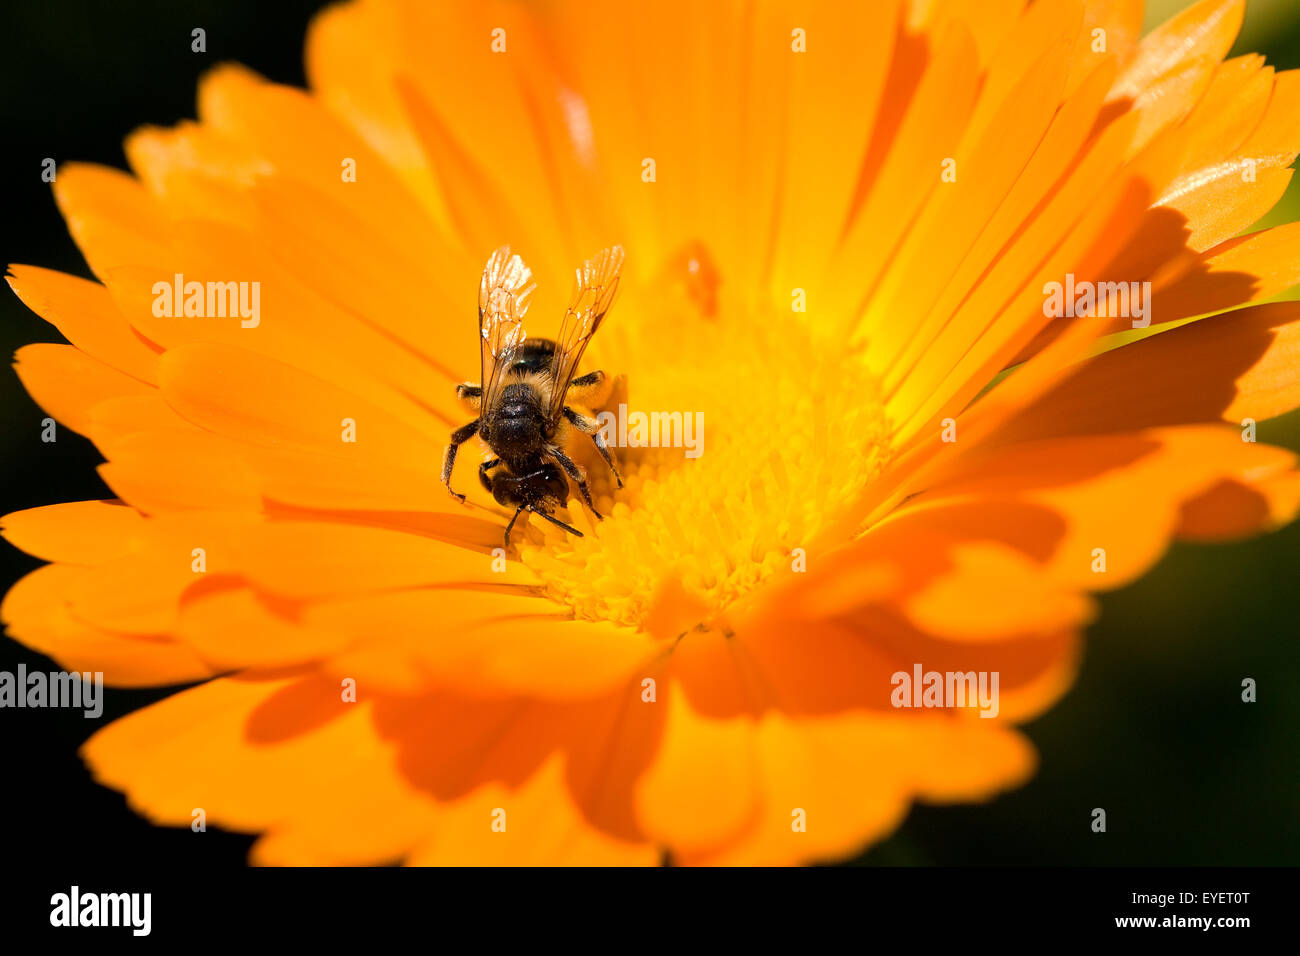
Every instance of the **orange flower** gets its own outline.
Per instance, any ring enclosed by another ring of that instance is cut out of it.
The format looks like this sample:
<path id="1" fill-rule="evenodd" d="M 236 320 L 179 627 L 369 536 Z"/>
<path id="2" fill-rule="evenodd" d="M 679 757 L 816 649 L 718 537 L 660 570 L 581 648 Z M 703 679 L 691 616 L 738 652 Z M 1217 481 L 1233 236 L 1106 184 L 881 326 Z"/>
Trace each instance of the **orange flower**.
<path id="1" fill-rule="evenodd" d="M 1155 563 L 1171 539 L 1222 539 L 1270 528 L 1293 518 L 1300 492 L 1293 454 L 1255 443 L 1248 420 L 1300 406 L 1300 304 L 1262 305 L 1225 313 L 1300 282 L 1300 233 L 1294 225 L 1239 237 L 1283 194 L 1300 145 L 1300 74 L 1266 68 L 1257 56 L 1224 61 L 1242 18 L 1241 0 L 1205 0 L 1145 38 L 1137 0 L 739 4 L 669 0 L 641 14 L 604 3 L 368 2 L 328 9 L 314 23 L 307 44 L 312 93 L 278 87 L 233 66 L 213 71 L 199 89 L 199 121 L 133 133 L 126 146 L 134 175 L 84 164 L 60 168 L 58 203 L 100 283 L 22 265 L 10 283 L 70 344 L 20 350 L 17 370 L 35 398 L 62 423 L 93 439 L 117 501 L 68 503 L 8 515 L 8 538 L 49 563 L 15 585 L 2 607 L 10 634 L 67 667 L 101 671 L 119 687 L 202 682 L 97 733 L 83 751 L 97 778 L 158 824 L 186 825 L 197 807 L 219 826 L 261 834 L 253 859 L 263 863 L 793 863 L 845 857 L 889 832 L 914 801 L 976 801 L 1023 782 L 1033 771 L 1033 751 L 1013 725 L 1043 712 L 1070 684 L 1093 591 L 1123 586 Z M 619 301 L 589 351 L 588 367 L 626 376 L 625 402 L 635 409 L 702 412 L 706 433 L 698 459 L 677 448 L 620 449 L 627 487 L 616 491 L 593 470 L 599 523 L 573 499 L 560 516 L 583 538 L 534 519 L 495 555 L 508 514 L 473 482 L 473 455 L 462 453 L 457 490 L 471 491 L 463 506 L 440 487 L 448 433 L 468 420 L 454 386 L 479 371 L 473 301 L 486 255 L 508 241 L 532 266 L 538 285 L 528 327 L 549 336 L 563 311 L 567 275 L 597 248 L 620 243 L 628 254 Z M 925 671 L 998 674 L 998 708 L 897 708 L 897 675 Z M 172 281 L 257 283 L 260 300 L 247 314 L 200 318 L 158 305 Z M 1045 307 L 1051 286 L 1099 288 L 1101 299 Z"/>

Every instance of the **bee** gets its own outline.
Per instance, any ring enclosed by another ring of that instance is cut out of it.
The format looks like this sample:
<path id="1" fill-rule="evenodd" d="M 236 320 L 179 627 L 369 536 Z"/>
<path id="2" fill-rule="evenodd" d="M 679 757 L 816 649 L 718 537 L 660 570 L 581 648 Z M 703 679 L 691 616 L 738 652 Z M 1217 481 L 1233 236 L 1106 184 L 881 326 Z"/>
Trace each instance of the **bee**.
<path id="1" fill-rule="evenodd" d="M 598 391 L 607 378 L 601 369 L 577 377 L 576 373 L 585 349 L 610 308 L 616 293 L 625 252 L 617 245 L 601 251 L 578 269 L 575 289 L 556 340 L 527 338 L 523 322 L 535 284 L 525 263 L 505 245 L 494 252 L 484 268 L 479 290 L 480 382 L 457 385 L 457 396 L 479 412 L 479 417 L 454 431 L 444 456 L 442 479 L 449 493 L 464 503 L 466 496 L 451 489 L 451 478 L 459 446 L 478 434 L 494 456 L 480 463 L 478 479 L 499 505 L 516 508 L 504 533 L 508 548 L 511 530 L 522 511 L 533 513 L 577 537 L 583 534 L 552 514 L 568 500 L 570 479 L 597 520 L 602 518 L 594 506 L 584 469 L 564 452 L 564 441 L 570 427 L 590 436 L 621 489 L 624 483 L 596 420 L 568 405 Z"/>

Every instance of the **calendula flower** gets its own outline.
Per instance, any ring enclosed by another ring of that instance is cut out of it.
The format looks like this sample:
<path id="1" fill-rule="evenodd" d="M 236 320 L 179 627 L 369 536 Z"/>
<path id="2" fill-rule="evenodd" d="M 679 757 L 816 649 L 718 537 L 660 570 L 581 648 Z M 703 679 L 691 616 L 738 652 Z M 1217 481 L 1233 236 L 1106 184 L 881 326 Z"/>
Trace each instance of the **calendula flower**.
<path id="1" fill-rule="evenodd" d="M 1242 236 L 1283 194 L 1300 142 L 1300 75 L 1227 55 L 1244 13 L 1241 0 L 1205 0 L 1143 38 L 1135 0 L 823 3 L 441 3 L 360 1 L 325 10 L 309 31 L 307 93 L 221 66 L 200 85 L 197 122 L 135 132 L 126 143 L 132 173 L 67 163 L 57 173 L 57 202 L 99 282 L 13 265 L 11 286 L 72 343 L 22 348 L 17 373 L 51 417 L 95 441 L 116 500 L 56 504 L 7 516 L 8 540 L 49 563 L 16 584 L 2 607 L 10 635 L 70 669 L 100 671 L 117 687 L 202 682 L 100 730 L 83 749 L 94 774 L 157 824 L 188 825 L 199 808 L 210 824 L 257 834 L 256 863 L 794 863 L 841 858 L 890 833 L 914 801 L 980 801 L 1028 779 L 1036 757 L 1015 725 L 1044 711 L 1071 685 L 1093 592 L 1131 583 L 1176 539 L 1224 539 L 1278 526 L 1300 507 L 1294 455 L 1254 441 L 1254 423 L 1300 406 L 1300 304 L 1248 305 L 1300 282 L 1300 234 L 1294 225 Z M 587 464 L 600 521 L 574 496 L 554 514 L 582 537 L 525 513 L 503 547 L 504 509 L 477 482 L 474 443 L 464 445 L 449 497 L 439 474 L 450 432 L 470 420 L 455 385 L 479 379 L 476 294 L 488 254 L 509 243 L 537 280 L 527 334 L 554 336 L 578 265 L 614 243 L 627 250 L 618 297 L 583 361 L 618 385 L 598 406 L 614 437 L 641 411 L 693 444 L 617 448 L 621 490 L 580 433 L 566 446 Z M 968 675 L 992 696 L 949 700 L 928 674 Z"/>

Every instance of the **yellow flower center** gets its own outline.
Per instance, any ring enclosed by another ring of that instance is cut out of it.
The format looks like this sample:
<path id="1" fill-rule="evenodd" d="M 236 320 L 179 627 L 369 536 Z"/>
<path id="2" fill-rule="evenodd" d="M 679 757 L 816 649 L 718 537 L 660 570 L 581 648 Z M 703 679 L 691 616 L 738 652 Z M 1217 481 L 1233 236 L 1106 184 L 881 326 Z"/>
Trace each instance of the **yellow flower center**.
<path id="1" fill-rule="evenodd" d="M 545 592 L 580 618 L 643 628 L 656 599 L 666 588 L 685 593 L 704 624 L 774 573 L 791 570 L 799 554 L 845 501 L 887 465 L 888 435 L 878 385 L 857 353 L 815 334 L 799 313 L 744 314 L 721 299 L 716 316 L 709 317 L 698 296 L 640 303 L 627 294 L 601 337 L 599 363 L 610 375 L 627 374 L 626 422 L 635 436 L 636 414 L 679 413 L 683 426 L 702 424 L 696 447 L 621 447 L 614 450 L 626 484 L 620 490 L 595 453 L 584 457 L 600 522 L 574 496 L 558 517 L 584 532 L 580 539 L 542 521 L 530 521 L 528 534 L 520 536 L 520 558 L 545 581 Z M 622 429 L 617 406 L 607 418 L 612 445 Z M 580 451 L 584 436 L 576 436 L 569 448 Z"/>

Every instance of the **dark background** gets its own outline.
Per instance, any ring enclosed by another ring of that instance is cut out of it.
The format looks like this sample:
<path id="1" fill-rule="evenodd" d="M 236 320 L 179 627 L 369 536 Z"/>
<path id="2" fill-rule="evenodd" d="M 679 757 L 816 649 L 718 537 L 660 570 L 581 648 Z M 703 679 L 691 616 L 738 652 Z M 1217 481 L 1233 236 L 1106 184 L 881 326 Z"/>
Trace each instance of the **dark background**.
<path id="1" fill-rule="evenodd" d="M 1042 766 L 1030 784 L 985 806 L 917 807 L 897 834 L 860 858 L 866 864 L 1293 864 L 1300 860 L 1300 762 L 1296 760 L 1300 713 L 1300 658 L 1296 645 L 1300 598 L 1295 585 L 1300 526 L 1263 538 L 1230 546 L 1179 546 L 1138 584 L 1101 598 L 1101 619 L 1090 631 L 1082 674 L 1064 701 L 1026 729 L 1042 754 Z M 31 263 L 90 277 L 40 176 L 42 158 L 95 161 L 125 168 L 122 137 L 144 123 L 169 124 L 192 116 L 199 74 L 224 59 L 241 61 L 277 81 L 303 84 L 301 50 L 313 0 L 277 0 L 273 3 L 58 0 L 9 1 L 0 17 L 0 129 L 4 137 L 2 263 Z M 127 809 L 123 796 L 93 784 L 75 751 L 95 729 L 170 692 L 110 691 L 100 721 L 57 710 L 0 710 L 0 737 L 5 771 L 0 789 L 0 840 L 13 863 L 57 860 L 153 867 L 243 866 L 251 836 L 152 827 Z M 112 496 L 93 469 L 102 460 L 90 443 L 61 428 L 55 444 L 39 441 L 41 413 L 10 370 L 0 368 L 0 513 L 57 502 Z M 1253 7 L 1240 47 L 1264 52 L 1277 67 L 1300 67 L 1300 4 L 1268 0 Z M 5 288 L 0 290 L 0 352 L 7 356 L 24 343 L 62 339 Z M 0 670 L 53 668 L 51 661 L 0 637 Z M 1300 415 L 1261 424 L 1258 439 L 1300 450 Z M 40 563 L 0 542 L 0 592 Z M 1266 223 L 1300 218 L 1300 196 L 1294 188 Z M 1108 833 L 1094 835 L 1089 826 L 1094 806 L 1107 809 Z M 1259 703 L 1240 702 L 1242 677 L 1258 680 Z M 207 54 L 190 52 L 192 28 L 207 30 Z M 1179 0 L 1156 0 L 1161 13 Z"/>

